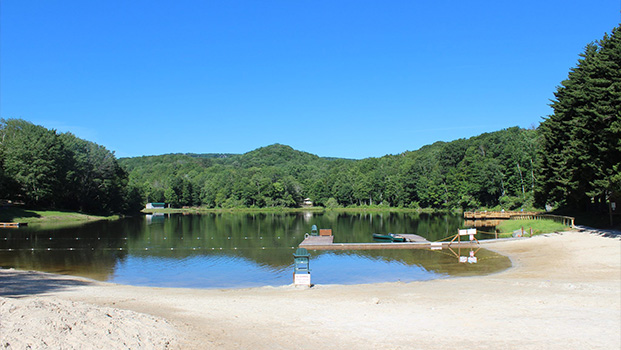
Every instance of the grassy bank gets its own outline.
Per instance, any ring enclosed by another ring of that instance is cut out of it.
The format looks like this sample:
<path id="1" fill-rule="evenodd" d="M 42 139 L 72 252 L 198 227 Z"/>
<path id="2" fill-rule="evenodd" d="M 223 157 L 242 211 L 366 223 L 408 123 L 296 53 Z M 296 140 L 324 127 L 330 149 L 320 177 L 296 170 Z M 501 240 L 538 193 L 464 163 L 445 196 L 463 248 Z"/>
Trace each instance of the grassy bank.
<path id="1" fill-rule="evenodd" d="M 14 206 L 10 207 L 4 207 L 0 208 L 0 222 L 15 222 L 33 224 L 46 224 L 69 223 L 77 223 L 101 220 L 111 220 L 118 219 L 118 216 L 100 216 L 84 214 L 76 212 L 64 211 L 32 210 Z"/>
<path id="2" fill-rule="evenodd" d="M 556 232 L 570 230 L 571 227 L 564 225 L 553 220 L 549 220 L 506 220 L 495 228 L 499 231 L 499 237 L 511 237 L 513 232 L 523 228 L 526 235 L 530 235 L 531 227 L 533 231 L 533 235 Z"/>

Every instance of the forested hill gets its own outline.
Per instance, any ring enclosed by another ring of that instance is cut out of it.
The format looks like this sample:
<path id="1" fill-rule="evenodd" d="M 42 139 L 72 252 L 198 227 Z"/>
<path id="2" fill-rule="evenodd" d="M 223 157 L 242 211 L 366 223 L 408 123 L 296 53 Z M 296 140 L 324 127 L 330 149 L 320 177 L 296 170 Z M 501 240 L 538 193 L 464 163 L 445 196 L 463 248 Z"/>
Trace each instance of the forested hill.
<path id="1" fill-rule="evenodd" d="M 533 191 L 535 180 L 534 171 L 537 151 L 535 130 L 526 130 L 515 127 L 466 139 L 446 143 L 438 142 L 415 151 L 381 157 L 358 160 L 319 157 L 312 154 L 295 150 L 288 146 L 277 144 L 263 147 L 241 155 L 228 154 L 224 157 L 178 154 L 120 159 L 118 163 L 129 172 L 130 183 L 143 193 L 145 201 L 169 203 L 174 206 L 234 207 L 298 206 L 308 197 L 318 206 L 382 205 L 396 207 L 471 208 L 483 206 L 503 206 L 508 209 L 532 205 Z"/>

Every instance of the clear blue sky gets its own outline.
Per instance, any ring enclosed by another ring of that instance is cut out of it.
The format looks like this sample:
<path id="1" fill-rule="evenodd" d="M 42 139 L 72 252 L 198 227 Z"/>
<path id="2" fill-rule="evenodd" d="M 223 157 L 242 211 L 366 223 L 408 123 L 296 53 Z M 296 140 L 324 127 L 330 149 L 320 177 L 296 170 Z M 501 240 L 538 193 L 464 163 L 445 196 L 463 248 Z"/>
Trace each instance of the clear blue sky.
<path id="1" fill-rule="evenodd" d="M 0 117 L 20 118 L 101 144 L 121 157 L 171 153 L 243 153 L 275 143 L 287 144 L 296 149 L 323 156 L 355 158 L 377 157 L 416 149 L 436 141 L 451 141 L 513 126 L 534 127 L 550 112 L 549 101 L 587 43 L 597 40 L 620 23 L 620 0 L 426 1 L 252 0 L 99 1 L 79 0 L 0 0 Z"/>

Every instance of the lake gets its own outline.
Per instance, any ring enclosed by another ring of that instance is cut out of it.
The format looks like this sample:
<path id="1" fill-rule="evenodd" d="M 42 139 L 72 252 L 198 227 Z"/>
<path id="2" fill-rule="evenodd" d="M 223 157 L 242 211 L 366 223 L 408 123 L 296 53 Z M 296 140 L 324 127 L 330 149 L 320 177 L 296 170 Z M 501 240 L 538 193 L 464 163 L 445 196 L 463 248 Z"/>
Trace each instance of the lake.
<path id="1" fill-rule="evenodd" d="M 212 288 L 238 288 L 288 285 L 292 283 L 293 265 L 293 253 L 313 224 L 320 228 L 331 228 L 337 242 L 372 242 L 372 233 L 414 233 L 435 241 L 454 235 L 464 222 L 460 215 L 450 214 L 386 213 L 342 213 L 336 212 L 308 213 L 246 214 L 236 213 L 148 215 L 112 221 L 95 222 L 69 227 L 52 228 L 34 225 L 17 229 L 0 229 L 0 267 L 5 268 L 16 268 L 82 276 L 102 281 L 132 285 L 167 287 Z M 482 275 L 501 271 L 511 266 L 509 258 L 485 249 L 476 250 L 477 263 L 458 263 L 458 256 L 467 256 L 471 250 L 404 250 L 311 251 L 310 263 L 312 284 L 352 284 L 402 281 L 406 282 L 459 276 Z"/>

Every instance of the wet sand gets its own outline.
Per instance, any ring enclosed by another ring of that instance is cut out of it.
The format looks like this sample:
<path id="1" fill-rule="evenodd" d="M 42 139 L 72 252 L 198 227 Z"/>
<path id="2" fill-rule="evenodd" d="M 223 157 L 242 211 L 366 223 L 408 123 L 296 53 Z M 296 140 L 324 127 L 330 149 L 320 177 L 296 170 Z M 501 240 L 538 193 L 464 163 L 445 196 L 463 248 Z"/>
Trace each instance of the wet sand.
<path id="1" fill-rule="evenodd" d="M 137 287 L 98 282 L 82 278 L 16 270 L 0 270 L 0 345 L 21 350 L 31 343 L 36 348 L 85 348 L 87 343 L 96 348 L 199 349 L 329 349 L 346 348 L 369 349 L 443 349 L 464 348 L 489 349 L 621 349 L 621 241 L 616 233 L 585 231 L 545 235 L 527 239 L 488 243 L 483 246 L 512 258 L 513 268 L 489 276 L 457 278 L 407 283 L 389 283 L 362 285 L 317 285 L 309 289 L 290 286 L 229 290 L 211 290 Z"/>

